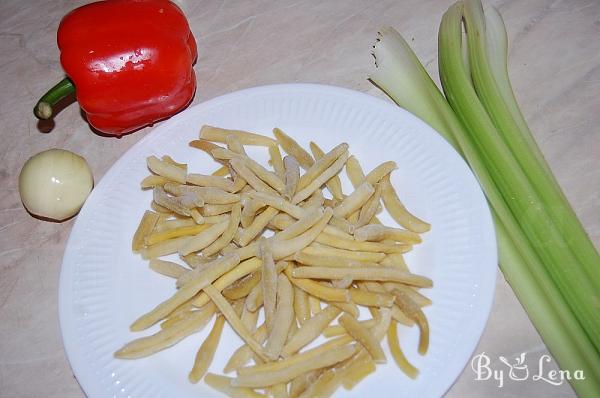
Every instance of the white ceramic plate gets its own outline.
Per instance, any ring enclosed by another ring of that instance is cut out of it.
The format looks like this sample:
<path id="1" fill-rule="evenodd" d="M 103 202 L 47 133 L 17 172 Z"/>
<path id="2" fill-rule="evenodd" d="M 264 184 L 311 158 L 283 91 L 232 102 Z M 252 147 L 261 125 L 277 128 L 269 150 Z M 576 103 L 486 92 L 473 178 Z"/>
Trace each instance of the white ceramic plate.
<path id="1" fill-rule="evenodd" d="M 59 302 L 60 320 L 65 348 L 75 376 L 89 397 L 207 397 L 220 395 L 201 383 L 193 385 L 186 381 L 195 353 L 210 328 L 183 341 L 174 347 L 144 359 L 131 361 L 113 359 L 113 352 L 129 340 L 150 333 L 130 333 L 129 326 L 134 319 L 171 295 L 175 289 L 172 281 L 149 270 L 145 261 L 130 252 L 131 238 L 143 213 L 149 206 L 152 193 L 139 190 L 139 181 L 148 174 L 145 161 L 147 156 L 169 154 L 176 160 L 189 163 L 190 171 L 208 173 L 217 167 L 205 154 L 188 146 L 189 141 L 197 138 L 200 126 L 206 124 L 270 134 L 273 127 L 280 127 L 306 146 L 311 139 L 327 150 L 344 140 L 367 171 L 386 160 L 395 160 L 400 168 L 393 173 L 393 183 L 406 206 L 434 227 L 406 258 L 412 271 L 433 278 L 435 287 L 426 293 L 435 303 L 425 310 L 431 329 L 430 349 L 426 356 L 417 355 L 418 328 L 400 327 L 401 344 L 407 356 L 421 371 L 417 380 L 409 380 L 391 360 L 351 391 L 339 390 L 336 396 L 377 397 L 407 396 L 434 397 L 443 395 L 461 372 L 476 346 L 489 314 L 495 285 L 497 263 L 494 230 L 487 203 L 474 176 L 459 155 L 433 130 L 417 118 L 389 103 L 362 93 L 329 86 L 294 84 L 259 87 L 227 94 L 191 108 L 161 124 L 119 159 L 95 188 L 78 217 L 67 245 L 60 278 Z M 227 325 L 211 370 L 219 374 L 228 358 L 241 341 Z M 251 153 L 266 161 L 266 150 L 256 148 Z M 384 220 L 389 226 L 392 221 L 385 214 Z"/>

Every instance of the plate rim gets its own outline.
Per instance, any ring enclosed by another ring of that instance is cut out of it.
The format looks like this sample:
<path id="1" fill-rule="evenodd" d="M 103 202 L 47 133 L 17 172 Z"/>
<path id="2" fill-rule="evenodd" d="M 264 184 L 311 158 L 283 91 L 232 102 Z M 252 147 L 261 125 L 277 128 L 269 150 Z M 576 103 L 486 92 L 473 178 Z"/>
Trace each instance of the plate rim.
<path id="1" fill-rule="evenodd" d="M 479 194 L 485 204 L 480 222 L 484 231 L 488 231 L 485 244 L 490 246 L 489 261 L 495 265 L 481 284 L 486 285 L 488 294 L 479 296 L 481 301 L 478 305 L 483 308 L 480 322 L 468 334 L 476 336 L 472 341 L 474 346 L 465 352 L 464 365 L 453 372 L 452 380 L 444 386 L 441 395 L 445 394 L 459 378 L 480 341 L 490 316 L 495 294 L 498 266 L 497 243 L 491 210 L 479 182 L 467 163 L 441 135 L 421 119 L 393 103 L 364 92 L 333 85 L 309 83 L 283 83 L 256 86 L 230 92 L 217 96 L 189 107 L 168 119 L 155 125 L 138 141 L 126 150 L 107 170 L 95 186 L 79 214 L 86 214 L 94 199 L 94 192 L 107 184 L 130 155 L 171 125 L 176 123 L 186 113 L 212 107 L 220 102 L 227 102 L 237 97 L 278 91 L 296 93 L 304 90 L 321 92 L 325 91 L 333 94 L 353 96 L 389 111 L 400 112 L 403 116 L 423 125 L 426 134 L 430 134 L 434 140 L 440 140 L 451 149 L 463 164 L 467 172 L 477 185 Z M 59 325 L 64 349 L 71 369 L 83 392 L 90 397 L 98 395 L 103 390 L 100 384 L 95 381 L 93 370 L 83 366 L 81 356 L 77 357 L 76 336 L 74 329 L 74 319 L 70 315 L 69 307 L 72 302 L 72 274 L 74 265 L 71 259 L 74 255 L 71 243 L 82 228 L 79 215 L 72 228 L 65 246 L 60 272 L 58 290 L 58 305 Z"/>

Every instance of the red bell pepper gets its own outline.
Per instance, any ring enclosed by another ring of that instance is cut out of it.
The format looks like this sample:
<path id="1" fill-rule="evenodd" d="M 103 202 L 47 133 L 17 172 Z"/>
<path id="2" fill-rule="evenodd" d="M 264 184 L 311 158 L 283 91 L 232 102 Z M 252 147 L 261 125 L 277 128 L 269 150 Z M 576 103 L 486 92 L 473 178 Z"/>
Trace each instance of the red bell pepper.
<path id="1" fill-rule="evenodd" d="M 196 43 L 183 13 L 175 4 L 167 0 L 107 0 L 89 4 L 73 10 L 62 19 L 58 31 L 58 46 L 61 51 L 61 63 L 68 77 L 51 89 L 37 104 L 34 112 L 39 118 L 48 119 L 53 115 L 52 107 L 74 91 L 80 106 L 85 112 L 90 125 L 103 133 L 119 136 L 169 117 L 186 107 L 192 100 L 197 85 L 193 66 L 197 57 Z"/>

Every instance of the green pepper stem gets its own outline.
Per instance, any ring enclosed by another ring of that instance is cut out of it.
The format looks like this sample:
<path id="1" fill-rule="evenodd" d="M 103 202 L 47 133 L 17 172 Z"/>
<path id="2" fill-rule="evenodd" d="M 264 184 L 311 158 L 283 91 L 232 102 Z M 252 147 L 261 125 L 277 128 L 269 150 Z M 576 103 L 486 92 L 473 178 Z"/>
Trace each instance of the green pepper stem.
<path id="1" fill-rule="evenodd" d="M 70 79 L 66 77 L 50 89 L 47 93 L 43 95 L 34 108 L 34 113 L 37 118 L 45 120 L 51 118 L 54 112 L 53 107 L 64 98 L 74 93 L 75 91 L 75 87 Z"/>

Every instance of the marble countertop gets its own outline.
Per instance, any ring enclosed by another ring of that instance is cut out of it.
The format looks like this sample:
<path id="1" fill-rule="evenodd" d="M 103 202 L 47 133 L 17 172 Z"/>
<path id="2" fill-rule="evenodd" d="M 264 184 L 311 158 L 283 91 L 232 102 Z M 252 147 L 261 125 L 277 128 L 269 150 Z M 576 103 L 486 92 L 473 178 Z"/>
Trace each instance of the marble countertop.
<path id="1" fill-rule="evenodd" d="M 60 113 L 51 132 L 38 124 L 31 111 L 36 100 L 54 82 L 63 78 L 55 36 L 61 16 L 84 1 L 4 0 L 0 3 L 0 138 L 0 185 L 4 188 L 0 194 L 0 397 L 51 397 L 71 398 L 85 396 L 71 372 L 62 344 L 57 311 L 58 280 L 62 256 L 74 219 L 63 223 L 43 222 L 28 215 L 20 202 L 17 184 L 19 172 L 26 159 L 40 151 L 55 147 L 72 150 L 89 160 L 96 182 L 123 153 L 151 130 L 146 129 L 119 139 L 98 136 L 84 123 L 75 104 Z M 298 1 L 179 0 L 199 44 L 199 60 L 195 68 L 200 85 L 194 103 L 239 89 L 272 83 L 309 82 L 341 86 L 386 98 L 366 78 L 372 59 L 369 51 L 379 26 L 392 25 L 405 35 L 430 73 L 437 77 L 437 34 L 440 18 L 452 0 Z M 597 0 L 533 1 L 493 0 L 506 20 L 510 42 L 509 68 L 517 98 L 538 142 L 563 189 L 596 245 L 600 246 L 600 111 L 600 4 Z M 513 358 L 527 352 L 527 363 L 536 372 L 540 358 L 548 351 L 503 277 L 499 273 L 495 298 L 489 322 L 474 354 L 485 352 L 499 368 L 499 356 Z M 523 381 L 506 380 L 500 389 L 496 380 L 478 381 L 469 364 L 446 395 L 450 397 L 566 397 L 575 395 L 566 382 L 559 386 L 530 379 Z M 553 361 L 544 365 L 546 370 L 557 365 Z"/>

